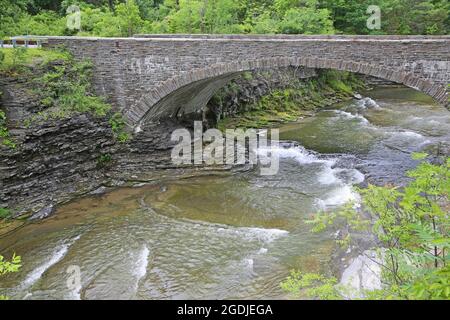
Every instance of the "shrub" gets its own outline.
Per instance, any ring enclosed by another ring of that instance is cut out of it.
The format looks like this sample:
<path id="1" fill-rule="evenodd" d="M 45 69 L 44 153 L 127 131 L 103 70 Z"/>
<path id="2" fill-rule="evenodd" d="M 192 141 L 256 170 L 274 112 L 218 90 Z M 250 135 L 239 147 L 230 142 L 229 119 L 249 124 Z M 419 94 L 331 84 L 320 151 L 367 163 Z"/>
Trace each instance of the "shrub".
<path id="1" fill-rule="evenodd" d="M 6 219 L 10 217 L 11 215 L 10 211 L 8 209 L 4 208 L 1 208 L 0 206 L 0 219 Z"/>
<path id="2" fill-rule="evenodd" d="M 21 267 L 21 257 L 14 254 L 13 255 L 10 261 L 5 260 L 3 256 L 1 254 L 0 257 L 0 276 L 2 276 L 9 273 L 13 273 L 18 272 Z M 8 300 L 8 296 L 0 295 L 0 300 Z"/>
<path id="3" fill-rule="evenodd" d="M 49 117 L 54 118 L 63 118 L 75 113 L 88 113 L 101 117 L 106 116 L 111 108 L 111 106 L 105 102 L 103 98 L 94 95 L 91 91 L 92 64 L 88 61 L 75 62 L 70 56 L 67 60 L 64 60 L 62 64 L 54 65 L 46 64 L 50 70 L 35 80 L 35 91 L 41 96 L 41 104 L 48 108 L 37 117 L 44 120 Z"/>
<path id="4" fill-rule="evenodd" d="M 0 143 L 1 143 L 6 146 L 13 149 L 17 146 L 16 145 L 10 137 L 10 134 L 6 125 L 6 115 L 4 111 L 0 110 Z"/>
<path id="5" fill-rule="evenodd" d="M 364 216 L 350 203 L 342 210 L 335 213 L 320 213 L 307 223 L 314 225 L 313 231 L 318 232 L 333 226 L 339 221 L 347 225 L 350 231 L 363 231 L 371 230 L 381 244 L 383 250 L 378 250 L 383 271 L 381 275 L 384 286 L 382 289 L 364 293 L 368 298 L 377 299 L 450 299 L 450 269 L 449 265 L 450 235 L 450 217 L 448 212 L 450 192 L 450 158 L 440 160 L 440 164 L 423 161 L 428 155 L 420 153 L 412 155 L 414 160 L 423 160 L 415 169 L 408 172 L 407 176 L 412 179 L 408 185 L 401 189 L 391 186 L 376 186 L 370 185 L 366 188 L 359 190 L 362 198 L 363 208 L 371 217 Z M 303 277 L 292 277 L 284 282 L 290 284 L 284 288 L 300 287 L 303 283 Z M 348 246 L 353 242 L 350 232 L 342 239 L 338 240 L 341 245 Z"/>
<path id="6" fill-rule="evenodd" d="M 97 162 L 97 166 L 100 168 L 107 166 L 112 160 L 112 156 L 109 154 L 101 154 L 98 159 Z"/>
<path id="7" fill-rule="evenodd" d="M 121 113 L 118 112 L 113 114 L 109 121 L 110 124 L 113 132 L 119 142 L 123 143 L 129 140 L 129 134 L 125 131 L 126 125 L 126 124 Z"/>

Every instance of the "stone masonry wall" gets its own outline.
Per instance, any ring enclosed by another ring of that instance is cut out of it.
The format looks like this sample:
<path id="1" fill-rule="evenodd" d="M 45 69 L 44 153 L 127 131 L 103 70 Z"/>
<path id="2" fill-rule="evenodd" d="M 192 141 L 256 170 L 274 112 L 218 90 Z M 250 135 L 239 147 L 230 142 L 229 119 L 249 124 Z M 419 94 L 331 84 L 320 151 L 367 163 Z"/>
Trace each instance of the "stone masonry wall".
<path id="1" fill-rule="evenodd" d="M 160 35 L 137 38 L 103 38 L 51 37 L 47 39 L 47 46 L 52 47 L 62 45 L 66 47 L 78 58 L 89 58 L 95 63 L 95 87 L 98 93 L 105 96 L 124 113 L 129 124 L 135 126 L 155 108 L 154 118 L 149 120 L 156 120 L 163 115 L 173 115 L 180 107 L 172 99 L 170 104 L 155 106 L 167 96 L 189 84 L 248 70 L 297 65 L 315 68 L 330 68 L 362 73 L 405 84 L 428 94 L 443 104 L 447 103 L 447 83 L 450 83 L 450 36 L 427 37 L 369 36 L 225 36 L 165 36 Z"/>

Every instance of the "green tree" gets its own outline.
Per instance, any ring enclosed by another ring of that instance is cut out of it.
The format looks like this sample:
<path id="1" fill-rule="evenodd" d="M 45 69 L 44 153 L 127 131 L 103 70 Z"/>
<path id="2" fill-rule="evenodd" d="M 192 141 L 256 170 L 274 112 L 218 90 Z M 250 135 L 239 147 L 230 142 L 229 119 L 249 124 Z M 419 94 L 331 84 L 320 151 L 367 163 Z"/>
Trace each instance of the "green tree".
<path id="1" fill-rule="evenodd" d="M 335 29 L 343 33 L 350 34 L 367 34 L 371 31 L 367 28 L 366 23 L 368 16 L 366 12 L 369 5 L 376 5 L 377 3 L 371 0 L 325 0 L 321 2 L 321 7 L 326 8 L 330 11 L 331 17 Z"/>
<path id="2" fill-rule="evenodd" d="M 168 26 L 168 31 L 171 33 L 199 33 L 201 29 L 202 17 L 203 1 L 195 0 L 180 0 L 177 6 L 172 10 L 170 15 L 166 19 Z"/>
<path id="3" fill-rule="evenodd" d="M 330 34 L 334 32 L 332 21 L 329 16 L 329 13 L 327 9 L 318 9 L 314 6 L 308 6 L 308 7 L 288 9 L 281 21 L 279 31 L 285 34 Z"/>
<path id="4" fill-rule="evenodd" d="M 21 257 L 14 254 L 13 255 L 10 261 L 4 259 L 4 258 L 1 254 L 0 257 L 0 276 L 7 275 L 5 274 L 18 272 L 21 267 Z M 7 296 L 1 295 L 0 296 L 0 300 L 7 300 L 8 298 Z"/>
<path id="5" fill-rule="evenodd" d="M 450 32 L 449 23 L 449 17 L 450 3 L 445 0 L 423 1 L 425 0 L 382 0 L 380 4 L 382 12 L 382 21 L 383 31 L 389 34 L 447 34 Z"/>
<path id="6" fill-rule="evenodd" d="M 123 36 L 131 36 L 136 33 L 140 32 L 142 27 L 144 23 L 140 15 L 139 7 L 134 0 L 128 0 L 124 3 L 118 4 L 116 7 L 116 14 L 118 18 L 118 22 Z"/>
<path id="7" fill-rule="evenodd" d="M 0 38 L 12 35 L 17 33 L 17 29 L 19 28 L 18 22 L 25 11 L 28 1 L 26 0 L 0 0 Z"/>
<path id="8" fill-rule="evenodd" d="M 321 7 L 329 9 L 333 20 L 335 29 L 343 33 L 350 34 L 371 34 L 375 33 L 396 34 L 448 34 L 449 30 L 449 14 L 450 6 L 448 0 L 379 0 L 375 1 L 369 0 L 322 0 Z M 381 30 L 369 30 L 366 25 L 368 15 L 366 11 L 369 5 L 379 5 L 381 12 Z"/>
<path id="9" fill-rule="evenodd" d="M 239 16 L 242 16 L 243 6 L 242 1 L 230 0 L 203 0 L 203 6 L 201 10 L 202 22 L 200 31 L 203 33 L 234 33 L 238 32 Z"/>
<path id="10" fill-rule="evenodd" d="M 253 21 L 254 26 L 253 27 L 253 32 L 259 34 L 274 34 L 279 33 L 279 20 L 273 16 L 270 12 L 263 12 L 263 13 L 254 18 Z"/>

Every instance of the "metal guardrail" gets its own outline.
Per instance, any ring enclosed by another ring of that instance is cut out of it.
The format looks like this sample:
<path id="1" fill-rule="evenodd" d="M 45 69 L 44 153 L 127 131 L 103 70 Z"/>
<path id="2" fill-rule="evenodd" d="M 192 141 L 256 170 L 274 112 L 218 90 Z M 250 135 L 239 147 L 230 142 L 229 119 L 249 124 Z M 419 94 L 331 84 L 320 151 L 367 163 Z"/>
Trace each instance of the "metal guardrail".
<path id="1" fill-rule="evenodd" d="M 38 36 L 14 36 L 16 37 L 12 37 L 9 39 L 4 39 L 0 40 L 0 48 L 10 48 L 23 47 L 27 48 L 31 47 L 42 48 L 42 44 L 46 41 L 46 37 Z"/>

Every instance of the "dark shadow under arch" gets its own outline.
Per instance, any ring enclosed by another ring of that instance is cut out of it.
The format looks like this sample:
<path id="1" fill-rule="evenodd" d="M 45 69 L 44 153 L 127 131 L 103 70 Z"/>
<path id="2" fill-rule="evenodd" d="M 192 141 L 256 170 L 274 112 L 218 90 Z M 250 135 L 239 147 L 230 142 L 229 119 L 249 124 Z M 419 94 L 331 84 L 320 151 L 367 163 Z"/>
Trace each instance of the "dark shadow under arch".
<path id="1" fill-rule="evenodd" d="M 447 88 L 442 85 L 420 78 L 413 74 L 400 70 L 390 69 L 372 64 L 359 62 L 311 57 L 292 58 L 288 57 L 273 58 L 222 63 L 186 72 L 170 78 L 157 87 L 149 91 L 138 104 L 129 109 L 125 114 L 125 118 L 131 126 L 136 127 L 146 122 L 156 122 L 163 117 L 172 117 L 189 112 L 194 112 L 203 108 L 215 92 L 233 78 L 246 71 L 280 68 L 292 66 L 322 69 L 331 69 L 363 74 L 399 83 L 422 92 L 430 96 L 440 104 L 447 105 Z"/>

